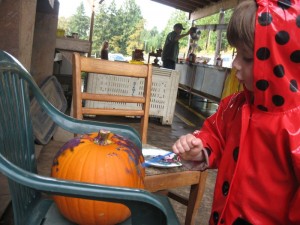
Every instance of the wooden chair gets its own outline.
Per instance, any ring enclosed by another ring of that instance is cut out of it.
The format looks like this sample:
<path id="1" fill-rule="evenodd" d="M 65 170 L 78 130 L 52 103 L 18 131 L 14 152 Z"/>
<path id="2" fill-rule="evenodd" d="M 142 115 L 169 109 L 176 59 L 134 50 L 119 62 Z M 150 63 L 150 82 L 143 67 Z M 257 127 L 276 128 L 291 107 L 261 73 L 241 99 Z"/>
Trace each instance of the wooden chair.
<path id="1" fill-rule="evenodd" d="M 149 146 L 147 143 L 147 139 L 148 119 L 150 107 L 151 84 L 152 76 L 151 65 L 137 65 L 121 62 L 117 62 L 84 57 L 79 55 L 78 53 L 73 53 L 73 113 L 76 118 L 82 118 L 82 114 L 99 115 L 117 115 L 128 116 L 139 115 L 143 117 L 141 124 L 141 132 L 143 148 L 156 148 L 153 146 Z M 145 187 L 149 192 L 160 192 L 181 203 L 187 207 L 185 225 L 194 225 L 196 216 L 202 199 L 205 187 L 207 172 L 191 171 L 187 171 L 183 168 L 169 169 L 166 174 L 164 169 L 146 168 Z M 130 77 L 140 77 L 145 78 L 145 83 L 143 97 L 122 96 L 106 95 L 94 93 L 88 93 L 81 90 L 81 76 L 82 72 L 86 72 L 96 74 L 100 76 L 114 75 Z M 87 108 L 82 106 L 83 100 L 112 101 L 126 102 L 133 103 L 132 102 L 145 104 L 141 110 L 130 110 L 107 108 Z M 190 186 L 190 192 L 188 198 L 181 196 L 176 193 L 168 190 L 174 188 L 183 187 L 186 186 Z"/>
<path id="2" fill-rule="evenodd" d="M 6 52 L 0 51 L 0 168 L 0 172 L 4 174 L 8 179 L 13 211 L 15 225 L 69 225 L 74 224 L 65 219 L 61 216 L 51 198 L 46 198 L 42 194 L 67 196 L 76 197 L 100 201 L 106 201 L 120 203 L 126 205 L 131 211 L 131 218 L 123 223 L 125 225 L 138 225 L 143 224 L 154 225 L 179 225 L 178 219 L 167 197 L 154 194 L 144 190 L 91 184 L 57 179 L 43 176 L 37 174 L 37 162 L 35 154 L 32 120 L 30 112 L 30 98 L 35 98 L 45 114 L 61 128 L 72 133 L 81 134 L 99 131 L 100 129 L 110 130 L 118 134 L 130 139 L 141 148 L 141 141 L 137 132 L 129 126 L 80 120 L 75 119 L 64 114 L 54 107 L 45 97 L 31 76 L 17 60 Z"/>
<path id="3" fill-rule="evenodd" d="M 149 117 L 150 101 L 152 78 L 152 65 L 138 65 L 126 63 L 103 60 L 93 58 L 81 57 L 79 53 L 73 53 L 73 113 L 75 118 L 82 119 L 84 114 L 95 115 L 125 116 L 141 116 L 141 126 L 140 131 L 142 143 L 147 143 L 147 134 Z M 82 72 L 92 73 L 103 77 L 103 75 L 107 76 L 109 75 L 136 78 L 144 78 L 144 88 L 142 96 L 135 96 L 129 95 L 125 96 L 122 92 L 111 94 L 101 94 L 82 92 L 82 87 L 81 76 Z M 142 106 L 138 109 L 124 108 L 89 108 L 83 106 L 83 101 L 87 100 L 94 101 L 128 103 L 139 104 Z"/>

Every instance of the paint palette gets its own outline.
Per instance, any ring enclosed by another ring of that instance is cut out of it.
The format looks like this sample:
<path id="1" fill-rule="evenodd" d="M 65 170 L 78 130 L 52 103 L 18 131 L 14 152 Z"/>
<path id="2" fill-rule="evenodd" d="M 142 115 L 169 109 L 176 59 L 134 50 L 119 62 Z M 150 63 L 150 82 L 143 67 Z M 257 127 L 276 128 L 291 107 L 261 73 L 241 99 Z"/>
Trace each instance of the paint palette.
<path id="1" fill-rule="evenodd" d="M 155 167 L 164 168 L 169 168 L 182 166 L 181 162 L 180 162 L 179 158 L 176 154 L 166 150 L 158 149 L 152 148 L 154 149 L 148 148 L 150 149 L 143 149 L 142 152 L 144 156 L 145 160 L 145 164 L 144 162 L 145 167 L 151 166 Z"/>

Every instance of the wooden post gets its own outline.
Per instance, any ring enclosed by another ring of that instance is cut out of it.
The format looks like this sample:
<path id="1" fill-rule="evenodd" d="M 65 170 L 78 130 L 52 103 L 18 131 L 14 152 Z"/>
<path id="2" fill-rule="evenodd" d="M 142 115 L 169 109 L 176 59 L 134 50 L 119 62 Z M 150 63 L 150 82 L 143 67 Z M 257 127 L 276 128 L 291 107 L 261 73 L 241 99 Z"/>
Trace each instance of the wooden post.
<path id="1" fill-rule="evenodd" d="M 216 31 L 218 32 L 217 35 L 217 40 L 215 53 L 214 60 L 214 64 L 216 64 L 216 59 L 220 53 L 222 41 L 222 31 L 221 29 Z M 221 7 L 219 17 L 219 24 L 224 24 L 224 11 Z"/>
<path id="2" fill-rule="evenodd" d="M 93 0 L 92 3 L 92 11 L 91 16 L 90 29 L 89 38 L 90 46 L 91 46 L 89 51 L 88 53 L 88 57 L 92 56 L 91 55 L 92 49 L 93 34 L 94 22 L 94 15 L 95 1 Z"/>

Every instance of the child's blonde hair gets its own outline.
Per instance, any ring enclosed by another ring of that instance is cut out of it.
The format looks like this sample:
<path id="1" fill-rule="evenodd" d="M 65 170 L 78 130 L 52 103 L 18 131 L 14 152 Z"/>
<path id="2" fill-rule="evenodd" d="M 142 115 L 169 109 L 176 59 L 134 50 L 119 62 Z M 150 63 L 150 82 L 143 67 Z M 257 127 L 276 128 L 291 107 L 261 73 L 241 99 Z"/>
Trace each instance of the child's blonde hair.
<path id="1" fill-rule="evenodd" d="M 238 43 L 243 44 L 250 49 L 254 49 L 254 41 L 255 21 L 257 6 L 255 0 L 245 0 L 240 3 L 235 9 L 228 25 L 227 32 L 227 37 L 228 41 L 231 46 L 236 47 Z"/>

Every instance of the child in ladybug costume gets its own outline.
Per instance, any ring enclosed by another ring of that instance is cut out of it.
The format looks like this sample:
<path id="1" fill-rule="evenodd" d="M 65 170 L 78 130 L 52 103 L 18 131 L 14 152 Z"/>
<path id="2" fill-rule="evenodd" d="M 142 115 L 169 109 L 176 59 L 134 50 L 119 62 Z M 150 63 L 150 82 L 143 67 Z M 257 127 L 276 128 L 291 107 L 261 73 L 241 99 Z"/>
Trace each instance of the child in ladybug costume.
<path id="1" fill-rule="evenodd" d="M 184 135 L 177 140 L 173 146 L 173 151 L 180 156 L 184 164 L 191 169 L 204 170 L 208 168 L 218 168 L 218 173 L 215 188 L 210 224 L 226 224 L 287 225 L 300 224 L 300 94 L 299 90 L 300 80 L 300 0 L 244 0 L 237 6 L 228 25 L 227 36 L 229 43 L 236 48 L 237 54 L 233 62 L 233 66 L 237 71 L 236 76 L 244 86 L 244 91 L 232 95 L 222 100 L 216 113 L 207 119 L 201 129 L 191 134 Z"/>

